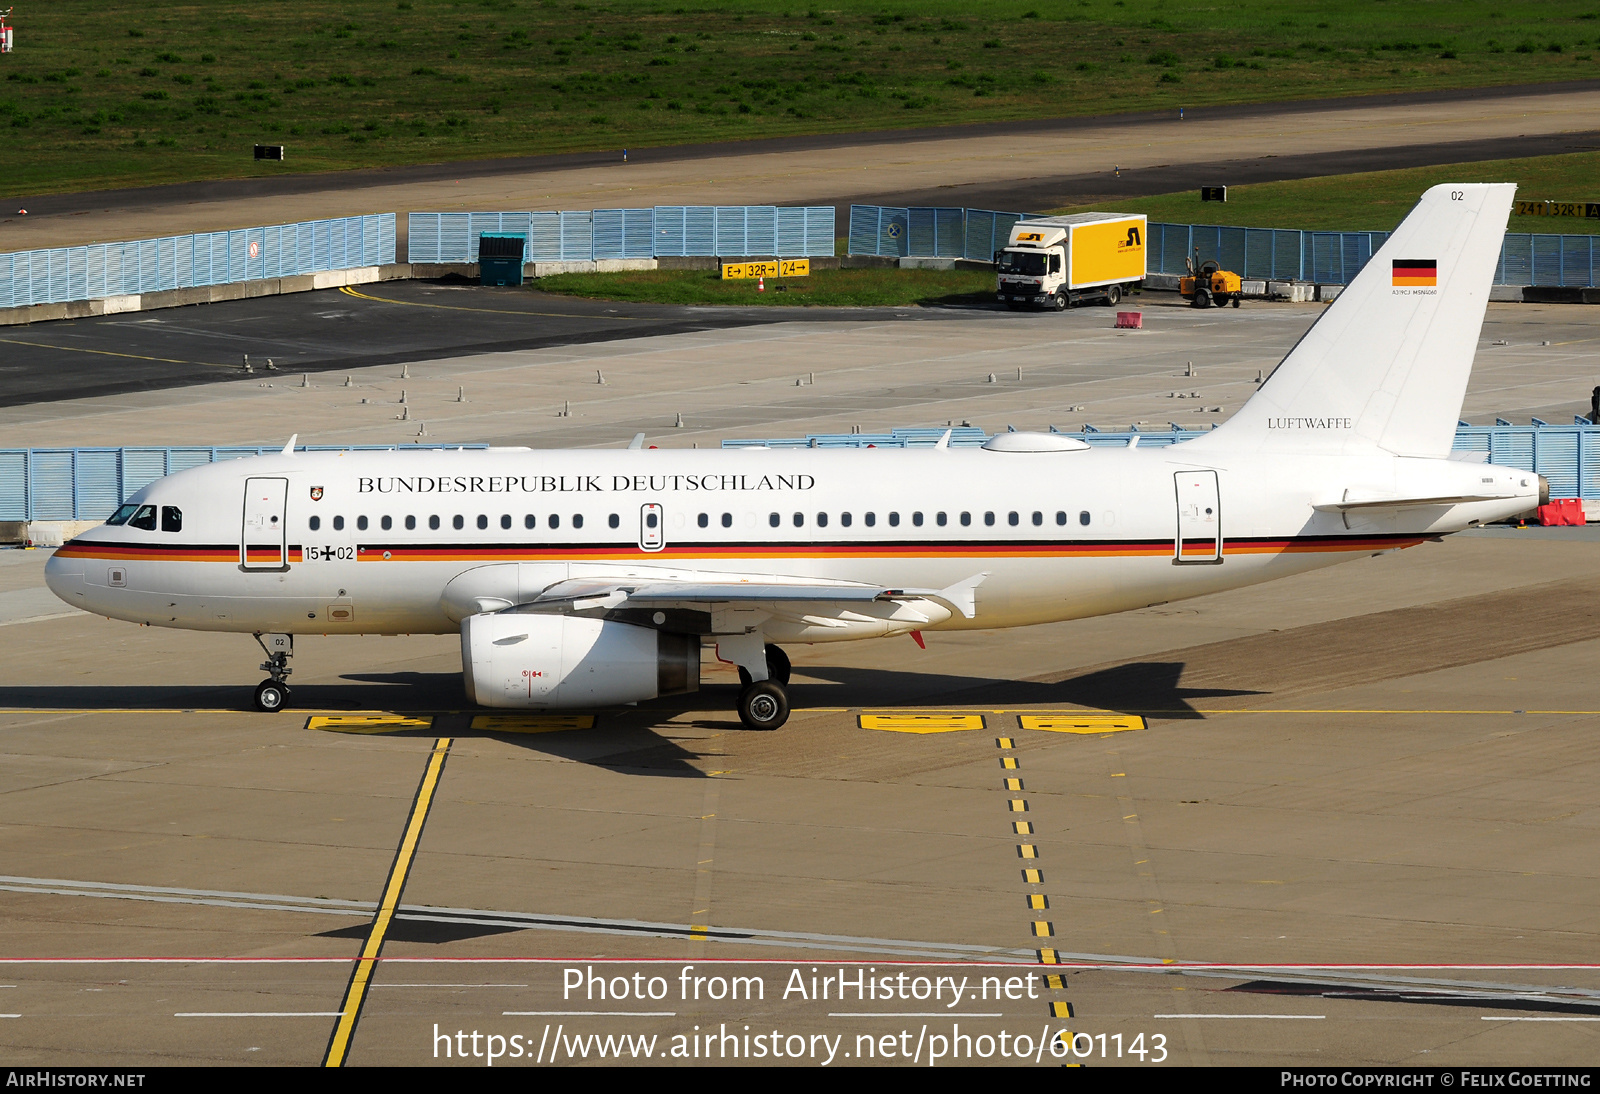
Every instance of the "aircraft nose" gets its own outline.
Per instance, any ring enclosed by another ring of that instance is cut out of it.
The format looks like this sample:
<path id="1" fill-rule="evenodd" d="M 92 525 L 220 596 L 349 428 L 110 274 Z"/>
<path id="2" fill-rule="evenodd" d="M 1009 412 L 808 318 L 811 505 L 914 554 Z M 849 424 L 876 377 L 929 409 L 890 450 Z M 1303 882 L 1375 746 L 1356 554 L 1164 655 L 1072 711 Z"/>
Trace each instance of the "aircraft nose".
<path id="1" fill-rule="evenodd" d="M 76 608 L 86 608 L 88 598 L 82 560 L 74 557 L 65 557 L 58 550 L 45 564 L 45 578 L 48 588 L 59 598 Z"/>

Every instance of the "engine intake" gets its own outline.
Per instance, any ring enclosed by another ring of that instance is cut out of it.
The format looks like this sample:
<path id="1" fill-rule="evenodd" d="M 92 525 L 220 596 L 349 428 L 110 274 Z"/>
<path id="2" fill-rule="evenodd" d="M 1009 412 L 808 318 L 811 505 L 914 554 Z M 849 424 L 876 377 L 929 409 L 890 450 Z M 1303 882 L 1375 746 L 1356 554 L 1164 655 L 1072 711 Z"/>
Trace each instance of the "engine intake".
<path id="1" fill-rule="evenodd" d="M 695 636 L 670 633 L 636 625 L 577 616 L 512 612 L 477 613 L 462 619 L 461 634 L 464 683 L 469 701 L 484 707 L 554 709 L 625 703 L 699 690 L 700 640 Z"/>

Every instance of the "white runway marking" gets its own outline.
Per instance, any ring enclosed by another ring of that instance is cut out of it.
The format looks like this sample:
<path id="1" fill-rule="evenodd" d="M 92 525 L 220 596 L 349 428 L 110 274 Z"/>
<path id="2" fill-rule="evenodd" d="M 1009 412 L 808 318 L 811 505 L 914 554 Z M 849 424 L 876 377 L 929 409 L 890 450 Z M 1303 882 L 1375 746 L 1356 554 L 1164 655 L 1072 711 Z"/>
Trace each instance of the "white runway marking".
<path id="1" fill-rule="evenodd" d="M 319 1012 L 178 1012 L 173 1017 L 184 1018 L 216 1018 L 249 1017 L 339 1017 L 343 1012 L 335 1011 L 323 1011 Z"/>
<path id="2" fill-rule="evenodd" d="M 1239 1019 L 1262 1020 L 1325 1020 L 1325 1015 L 1258 1014 L 1217 1014 L 1189 1013 L 1187 1014 L 1156 1014 L 1151 1017 L 1158 1019 Z"/>
<path id="3" fill-rule="evenodd" d="M 676 1016 L 677 1012 L 617 1012 L 595 1011 L 504 1011 L 502 1016 L 595 1016 L 618 1017 L 657 1017 Z"/>
<path id="4" fill-rule="evenodd" d="M 1489 1021 L 1534 1022 L 1600 1022 L 1600 1016 L 1591 1017 L 1577 1016 L 1550 1016 L 1546 1017 L 1522 1016 L 1510 1016 L 1496 1015 L 1494 1016 L 1480 1016 L 1480 1020 Z"/>

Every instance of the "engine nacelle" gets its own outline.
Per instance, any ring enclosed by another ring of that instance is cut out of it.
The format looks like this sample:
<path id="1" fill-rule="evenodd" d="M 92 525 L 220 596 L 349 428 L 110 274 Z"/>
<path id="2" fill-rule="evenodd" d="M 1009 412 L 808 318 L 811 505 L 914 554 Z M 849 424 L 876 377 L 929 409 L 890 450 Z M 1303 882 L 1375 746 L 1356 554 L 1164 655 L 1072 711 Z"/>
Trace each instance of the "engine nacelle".
<path id="1" fill-rule="evenodd" d="M 469 700 L 479 706 L 509 708 L 573 708 L 632 702 L 699 689 L 700 641 L 697 636 L 672 634 L 630 624 L 569 615 L 509 612 L 472 614 L 461 621 L 461 637 L 464 681 Z"/>

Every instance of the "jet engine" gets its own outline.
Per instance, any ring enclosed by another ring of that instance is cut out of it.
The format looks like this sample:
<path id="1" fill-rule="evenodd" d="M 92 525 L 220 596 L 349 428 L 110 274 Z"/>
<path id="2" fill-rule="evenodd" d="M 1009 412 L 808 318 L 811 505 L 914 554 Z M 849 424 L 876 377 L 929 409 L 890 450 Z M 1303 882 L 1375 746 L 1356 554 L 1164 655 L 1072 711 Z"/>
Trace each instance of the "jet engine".
<path id="1" fill-rule="evenodd" d="M 668 633 L 630 624 L 569 615 L 509 611 L 473 614 L 461 620 L 461 638 L 464 682 L 469 701 L 481 706 L 507 708 L 569 708 L 625 703 L 699 690 L 700 642 L 697 636 Z"/>

